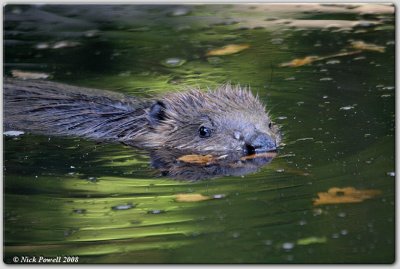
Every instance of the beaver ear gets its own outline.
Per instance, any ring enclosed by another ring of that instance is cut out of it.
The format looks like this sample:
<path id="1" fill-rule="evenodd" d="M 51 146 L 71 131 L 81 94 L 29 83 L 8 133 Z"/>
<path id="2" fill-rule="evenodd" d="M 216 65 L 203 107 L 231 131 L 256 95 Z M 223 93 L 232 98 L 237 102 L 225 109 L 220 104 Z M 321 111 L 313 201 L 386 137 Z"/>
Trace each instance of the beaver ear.
<path id="1" fill-rule="evenodd" d="M 165 105 L 162 101 L 156 101 L 150 108 L 149 115 L 148 119 L 151 126 L 154 126 L 158 124 L 163 120 L 166 118 L 165 111 L 166 106 Z"/>

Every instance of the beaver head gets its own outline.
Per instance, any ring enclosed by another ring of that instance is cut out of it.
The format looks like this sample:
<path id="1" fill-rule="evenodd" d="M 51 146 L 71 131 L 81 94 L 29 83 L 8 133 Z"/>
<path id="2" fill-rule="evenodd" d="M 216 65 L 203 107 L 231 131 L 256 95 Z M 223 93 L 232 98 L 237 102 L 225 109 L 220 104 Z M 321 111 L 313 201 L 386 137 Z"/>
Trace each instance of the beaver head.
<path id="1" fill-rule="evenodd" d="M 150 106 L 146 112 L 149 127 L 143 142 L 145 147 L 156 148 L 169 148 L 187 150 L 197 153 L 203 153 L 210 152 L 224 154 L 235 152 L 245 155 L 276 150 L 280 141 L 278 129 L 272 122 L 260 100 L 247 89 L 225 85 L 217 89 L 205 92 L 197 90 L 191 90 L 184 92 L 173 93 L 165 96 L 162 100 L 157 101 Z"/>

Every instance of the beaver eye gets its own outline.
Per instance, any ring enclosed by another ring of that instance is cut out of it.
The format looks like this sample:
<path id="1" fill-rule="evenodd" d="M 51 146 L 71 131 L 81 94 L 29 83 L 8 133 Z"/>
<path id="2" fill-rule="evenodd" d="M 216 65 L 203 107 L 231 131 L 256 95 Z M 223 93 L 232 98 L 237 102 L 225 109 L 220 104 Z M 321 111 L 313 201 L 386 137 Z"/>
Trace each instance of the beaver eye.
<path id="1" fill-rule="evenodd" d="M 202 138 L 206 138 L 211 136 L 211 129 L 210 129 L 206 127 L 202 126 L 199 129 L 199 136 Z"/>

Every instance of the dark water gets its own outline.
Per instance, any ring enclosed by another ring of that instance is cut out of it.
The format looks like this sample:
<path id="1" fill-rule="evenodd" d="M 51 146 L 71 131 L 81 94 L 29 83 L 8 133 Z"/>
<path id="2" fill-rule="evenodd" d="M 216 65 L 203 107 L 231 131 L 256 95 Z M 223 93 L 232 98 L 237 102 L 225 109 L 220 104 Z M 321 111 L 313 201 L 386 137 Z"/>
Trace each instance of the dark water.
<path id="1" fill-rule="evenodd" d="M 213 87 L 228 81 L 234 84 L 249 85 L 267 106 L 276 122 L 281 125 L 284 143 L 278 157 L 258 172 L 241 177 L 227 177 L 196 182 L 177 181 L 160 175 L 150 167 L 147 153 L 117 144 L 102 144 L 75 138 L 59 138 L 26 134 L 19 136 L 4 136 L 4 256 L 6 262 L 13 263 L 13 257 L 79 257 L 79 263 L 390 263 L 394 262 L 395 140 L 394 135 L 395 105 L 394 6 L 376 5 L 292 5 L 106 6 L 73 6 L 50 5 L 27 6 L 7 5 L 4 10 L 4 59 L 5 75 L 17 75 L 16 70 L 49 76 L 51 80 L 139 95 L 149 95 L 179 90 L 188 87 Z M 206 52 L 232 44 L 245 44 L 249 47 L 243 51 L 227 55 L 207 57 Z M 308 56 L 322 56 L 310 64 L 296 67 L 281 67 L 280 64 Z M 179 194 L 199 194 L 212 198 L 205 201 L 180 202 L 176 200 Z M 318 193 L 334 192 L 329 204 L 315 204 Z M 361 49 L 353 44 L 358 41 L 364 42 Z M 349 55 L 333 56 L 344 52 Z"/>

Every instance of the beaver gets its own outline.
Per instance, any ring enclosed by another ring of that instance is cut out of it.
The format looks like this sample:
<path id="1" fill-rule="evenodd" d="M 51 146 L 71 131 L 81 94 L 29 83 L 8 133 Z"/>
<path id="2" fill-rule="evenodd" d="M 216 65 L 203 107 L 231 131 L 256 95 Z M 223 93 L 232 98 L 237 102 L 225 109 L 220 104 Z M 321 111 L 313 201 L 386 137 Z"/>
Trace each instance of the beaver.
<path id="1" fill-rule="evenodd" d="M 38 134 L 82 137 L 98 141 L 119 142 L 133 147 L 152 150 L 161 148 L 166 149 L 183 150 L 198 154 L 212 153 L 218 155 L 228 154 L 233 152 L 246 155 L 264 152 L 276 151 L 280 141 L 280 134 L 278 128 L 272 121 L 258 97 L 253 95 L 249 89 L 225 84 L 214 90 L 203 91 L 199 89 L 192 89 L 170 93 L 158 98 L 140 98 L 110 91 L 78 87 L 50 81 L 24 80 L 4 78 L 4 128 L 11 130 L 22 130 Z"/>

